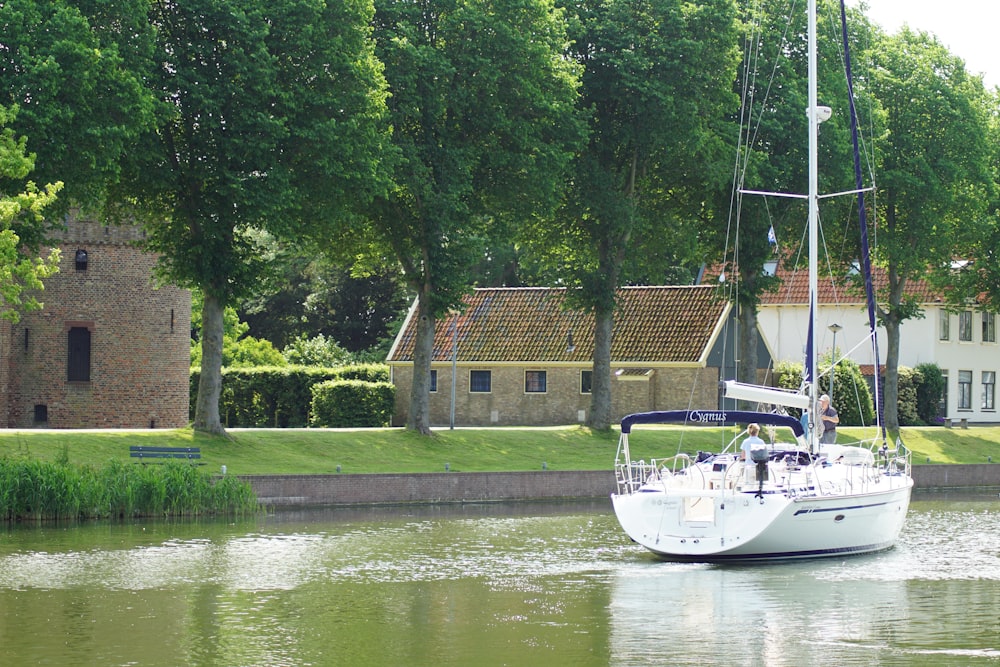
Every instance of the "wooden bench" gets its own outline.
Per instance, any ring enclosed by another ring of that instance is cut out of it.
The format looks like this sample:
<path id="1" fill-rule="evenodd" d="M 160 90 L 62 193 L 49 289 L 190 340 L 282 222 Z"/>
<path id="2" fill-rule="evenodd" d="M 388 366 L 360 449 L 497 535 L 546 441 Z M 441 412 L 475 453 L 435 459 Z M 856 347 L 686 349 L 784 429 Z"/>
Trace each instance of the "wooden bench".
<path id="1" fill-rule="evenodd" d="M 130 457 L 139 459 L 140 463 L 150 462 L 157 463 L 162 462 L 163 459 L 178 459 L 195 460 L 201 458 L 200 447 L 174 447 L 152 446 L 130 446 Z"/>

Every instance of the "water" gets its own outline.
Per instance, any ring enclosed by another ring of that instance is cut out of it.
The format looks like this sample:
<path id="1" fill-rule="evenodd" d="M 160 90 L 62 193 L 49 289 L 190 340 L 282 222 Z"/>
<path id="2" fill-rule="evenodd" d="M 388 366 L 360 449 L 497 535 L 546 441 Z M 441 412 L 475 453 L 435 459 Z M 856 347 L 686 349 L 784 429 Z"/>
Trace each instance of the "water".
<path id="1" fill-rule="evenodd" d="M 891 551 L 865 557 L 742 567 L 660 563 L 624 538 L 606 503 L 290 511 L 248 521 L 156 522 L 0 529 L 0 665 L 288 665 L 527 666 L 759 665 L 769 667 L 819 665 L 1000 665 L 1000 498 L 917 495 L 899 545 Z"/>

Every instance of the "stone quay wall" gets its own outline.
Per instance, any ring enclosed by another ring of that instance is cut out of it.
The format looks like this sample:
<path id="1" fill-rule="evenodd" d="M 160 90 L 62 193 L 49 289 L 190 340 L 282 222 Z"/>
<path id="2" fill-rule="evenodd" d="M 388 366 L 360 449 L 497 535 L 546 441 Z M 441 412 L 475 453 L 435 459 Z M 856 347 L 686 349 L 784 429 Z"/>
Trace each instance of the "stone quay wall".
<path id="1" fill-rule="evenodd" d="M 613 471 L 529 471 L 517 472 L 378 474 L 293 475 L 253 475 L 243 476 L 252 486 L 260 502 L 268 506 L 357 505 L 553 500 L 608 497 L 617 488 Z M 930 464 L 913 467 L 915 488 L 925 490 L 952 488 L 1000 488 L 1000 464 L 937 465 Z"/>

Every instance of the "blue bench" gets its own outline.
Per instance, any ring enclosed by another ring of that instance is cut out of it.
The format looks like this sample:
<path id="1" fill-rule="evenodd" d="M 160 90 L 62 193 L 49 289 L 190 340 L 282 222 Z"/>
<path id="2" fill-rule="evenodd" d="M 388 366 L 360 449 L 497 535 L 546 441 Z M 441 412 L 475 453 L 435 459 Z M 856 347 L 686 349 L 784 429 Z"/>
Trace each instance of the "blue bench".
<path id="1" fill-rule="evenodd" d="M 139 463 L 159 463 L 166 459 L 177 459 L 196 460 L 201 458 L 200 447 L 174 447 L 152 446 L 130 446 L 130 457 L 139 459 Z"/>

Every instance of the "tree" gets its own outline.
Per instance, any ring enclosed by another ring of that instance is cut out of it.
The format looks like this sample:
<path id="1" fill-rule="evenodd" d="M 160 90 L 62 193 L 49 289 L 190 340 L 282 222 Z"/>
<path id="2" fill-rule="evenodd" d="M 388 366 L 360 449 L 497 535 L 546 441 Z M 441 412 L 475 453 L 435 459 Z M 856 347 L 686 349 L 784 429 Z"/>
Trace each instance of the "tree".
<path id="1" fill-rule="evenodd" d="M 226 306 L 223 315 L 222 367 L 284 366 L 288 363 L 282 353 L 275 348 L 270 341 L 248 335 L 250 329 L 249 325 L 241 320 L 235 308 Z M 202 324 L 200 315 L 203 311 L 203 295 L 196 289 L 192 294 L 192 317 L 191 366 L 201 367 L 203 350 L 200 341 L 202 334 Z"/>
<path id="2" fill-rule="evenodd" d="M 802 111 L 808 106 L 807 31 L 805 6 L 778 0 L 741 4 L 745 6 L 743 79 L 737 83 L 743 98 L 742 112 L 733 119 L 741 122 L 737 187 L 758 191 L 805 194 L 808 188 L 807 117 Z M 779 279 L 763 269 L 769 261 L 785 261 L 804 270 L 806 253 L 794 251 L 806 237 L 807 207 L 802 199 L 736 194 L 736 225 L 715 227 L 704 236 L 712 255 L 722 258 L 726 276 L 739 276 L 737 281 L 729 283 L 729 295 L 736 305 L 740 325 L 738 378 L 746 382 L 757 383 L 758 311 L 762 295 L 779 287 Z M 817 13 L 818 32 L 817 85 L 820 104 L 832 107 L 832 117 L 820 126 L 819 139 L 820 185 L 822 193 L 854 190 L 849 100 L 840 35 L 842 25 L 838 2 L 821 0 Z M 832 249 L 832 256 L 818 263 L 838 273 L 856 257 L 858 231 L 856 217 L 853 224 L 837 230 L 833 224 L 824 229 L 824 248 Z M 852 11 L 848 23 L 852 57 L 856 61 L 877 31 L 859 11 Z M 879 107 L 864 86 L 862 77 L 855 77 L 855 106 L 876 118 L 868 118 L 869 127 L 879 120 Z M 856 203 L 852 197 L 823 200 L 823 219 L 836 220 L 848 218 Z M 844 257 L 839 250 L 850 248 Z"/>
<path id="3" fill-rule="evenodd" d="M 898 371 L 900 325 L 906 320 L 923 315 L 918 304 L 906 294 L 908 283 L 925 278 L 932 269 L 945 281 L 954 280 L 950 268 L 956 253 L 962 254 L 975 240 L 988 236 L 984 223 L 988 220 L 987 209 L 995 183 L 990 168 L 991 149 L 988 139 L 987 97 L 980 78 L 967 75 L 963 62 L 931 36 L 904 28 L 897 34 L 886 38 L 878 46 L 879 59 L 872 74 L 872 89 L 888 113 L 888 133 L 881 147 L 877 199 L 879 218 L 879 240 L 875 260 L 884 267 L 888 280 L 879 300 L 878 315 L 887 332 L 885 399 L 885 427 L 897 433 Z"/>
<path id="4" fill-rule="evenodd" d="M 321 336 L 334 342 L 348 352 L 361 352 L 372 348 L 388 335 L 390 326 L 404 315 L 410 303 L 396 264 L 369 267 L 354 264 L 351 257 L 335 258 L 315 247 L 271 241 L 267 245 L 267 257 L 274 270 L 273 275 L 255 285 L 252 293 L 240 300 L 238 307 L 240 318 L 249 325 L 251 335 L 269 340 L 281 350 L 295 341 Z"/>
<path id="5" fill-rule="evenodd" d="M 62 184 L 57 182 L 40 189 L 33 182 L 27 181 L 20 192 L 8 193 L 6 186 L 0 189 L 0 317 L 12 322 L 19 322 L 20 312 L 42 308 L 32 292 L 43 289 L 43 280 L 58 271 L 59 249 L 51 250 L 47 258 L 36 257 L 37 247 L 25 246 L 21 237 L 32 237 L 43 221 L 43 210 L 54 202 Z M 17 137 L 8 125 L 16 116 L 17 110 L 0 107 L 0 177 L 6 183 L 24 180 L 33 169 L 35 156 L 26 152 L 27 138 Z"/>
<path id="6" fill-rule="evenodd" d="M 979 229 L 980 233 L 973 239 L 966 255 L 960 257 L 963 261 L 957 264 L 955 273 L 944 281 L 948 286 L 946 293 L 952 295 L 978 295 L 979 305 L 990 312 L 1000 312 L 1000 89 L 994 89 L 986 100 L 989 119 L 987 146 L 990 150 L 990 166 L 991 176 L 989 182 L 992 186 L 987 210 L 985 230 Z"/>
<path id="7" fill-rule="evenodd" d="M 691 3 L 678 0 L 608 0 L 566 4 L 572 13 L 570 57 L 584 68 L 580 107 L 588 116 L 590 140 L 575 160 L 571 188 L 554 221 L 541 220 L 532 231 L 536 250 L 563 284 L 572 285 L 570 304 L 594 313 L 595 331 L 591 409 L 587 424 L 596 429 L 608 429 L 611 417 L 611 343 L 617 288 L 627 282 L 629 270 L 646 276 L 662 274 L 689 259 L 697 234 L 696 224 L 711 219 L 712 211 L 705 209 L 705 187 L 716 187 L 728 160 L 715 128 L 737 104 L 730 91 L 735 74 L 735 9 L 731 0 Z"/>
<path id="8" fill-rule="evenodd" d="M 98 207 L 105 199 L 107 187 L 119 179 L 121 158 L 152 120 L 153 96 L 143 85 L 139 63 L 149 55 L 153 31 L 146 18 L 147 0 L 108 0 L 104 2 L 71 2 L 67 0 L 6 0 L 0 4 L 0 25 L 4 26 L 0 55 L 0 105 L 20 107 L 12 127 L 17 135 L 30 137 L 30 149 L 37 157 L 33 174 L 40 183 L 65 182 L 59 199 L 48 208 L 49 215 L 65 213 L 70 206 Z M 37 235 L 21 241 L 39 241 L 45 227 L 39 226 Z"/>
<path id="9" fill-rule="evenodd" d="M 548 212 L 556 204 L 567 164 L 582 137 L 575 110 L 577 80 L 575 66 L 562 57 L 566 39 L 562 15 L 548 0 L 526 0 L 516 3 L 499 0 L 386 0 L 377 8 L 376 38 L 391 93 L 390 104 L 394 141 L 401 154 L 390 195 L 377 200 L 370 213 L 372 237 L 398 261 L 417 300 L 418 324 L 414 358 L 414 376 L 407 427 L 429 434 L 430 366 L 436 319 L 458 305 L 470 284 L 470 269 L 479 262 L 492 230 L 513 228 L 516 223 Z"/>
<path id="10" fill-rule="evenodd" d="M 163 275 L 183 286 L 200 288 L 204 294 L 201 372 L 193 428 L 210 433 L 223 433 L 219 414 L 224 310 L 250 289 L 268 269 L 256 232 L 262 228 L 280 239 L 330 235 L 373 196 L 382 183 L 381 166 L 391 155 L 385 150 L 384 83 L 368 27 L 374 10 L 369 0 L 330 1 L 310 0 L 188 0 L 154 4 L 150 17 L 158 39 L 147 77 L 158 98 L 156 127 L 132 153 L 119 200 L 136 204 L 145 214 L 150 249 L 160 254 Z"/>

